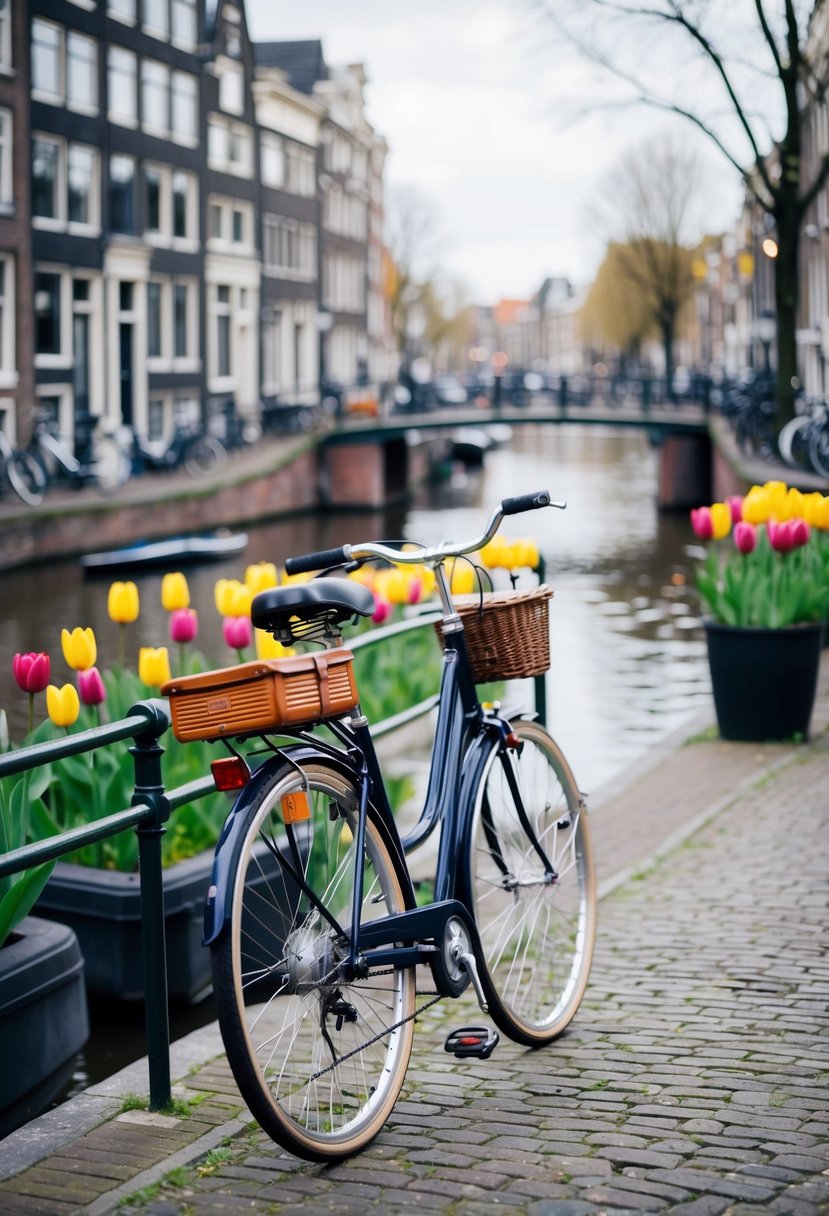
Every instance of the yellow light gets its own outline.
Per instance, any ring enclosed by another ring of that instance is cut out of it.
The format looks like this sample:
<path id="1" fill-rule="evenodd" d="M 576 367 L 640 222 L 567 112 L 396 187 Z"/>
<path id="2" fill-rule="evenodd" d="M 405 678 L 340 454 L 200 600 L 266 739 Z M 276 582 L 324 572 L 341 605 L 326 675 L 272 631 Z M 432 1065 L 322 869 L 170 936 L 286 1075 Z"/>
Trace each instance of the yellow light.
<path id="1" fill-rule="evenodd" d="M 775 240 L 770 237 L 766 237 L 762 243 L 762 249 L 766 256 L 772 259 L 776 258 L 778 254 L 778 246 Z"/>

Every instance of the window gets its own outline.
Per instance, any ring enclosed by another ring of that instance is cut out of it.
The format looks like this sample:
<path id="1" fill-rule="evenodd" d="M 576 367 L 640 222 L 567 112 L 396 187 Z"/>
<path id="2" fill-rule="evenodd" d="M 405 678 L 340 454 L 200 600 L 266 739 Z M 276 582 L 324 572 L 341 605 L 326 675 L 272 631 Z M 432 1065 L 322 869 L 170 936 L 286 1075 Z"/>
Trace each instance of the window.
<path id="1" fill-rule="evenodd" d="M 188 289 L 186 285 L 176 283 L 174 290 L 174 357 L 179 358 L 188 357 Z"/>
<path id="2" fill-rule="evenodd" d="M 12 68 L 11 49 L 11 5 L 10 0 L 0 0 L 0 67 Z"/>
<path id="3" fill-rule="evenodd" d="M 210 221 L 211 237 L 214 239 L 221 239 L 222 233 L 222 229 L 223 211 L 220 205 L 214 203 L 210 205 Z"/>
<path id="4" fill-rule="evenodd" d="M 62 27 L 51 22 L 35 17 L 32 21 L 31 68 L 31 81 L 32 91 L 59 101 L 62 94 L 62 75 L 61 68 L 62 46 Z"/>
<path id="5" fill-rule="evenodd" d="M 59 146 L 56 141 L 40 137 L 34 137 L 32 143 L 32 215 L 38 217 L 52 219 L 59 219 Z"/>
<path id="6" fill-rule="evenodd" d="M 161 283 L 153 281 L 147 284 L 147 349 L 148 357 L 160 357 L 162 353 L 162 287 Z"/>
<path id="7" fill-rule="evenodd" d="M 15 384 L 17 380 L 15 342 L 14 268 L 14 258 L 10 255 L 0 255 L 0 379 L 5 387 Z"/>
<path id="8" fill-rule="evenodd" d="M 164 436 L 165 404 L 163 398 L 149 398 L 147 409 L 147 439 L 152 440 L 161 440 Z"/>
<path id="9" fill-rule="evenodd" d="M 67 62 L 66 94 L 68 105 L 90 110 L 97 110 L 98 102 L 97 57 L 97 45 L 95 41 L 76 32 L 70 30 L 67 34 L 66 52 Z"/>
<path id="10" fill-rule="evenodd" d="M 178 171 L 173 174 L 172 181 L 172 220 L 173 236 L 183 238 L 188 236 L 188 175 L 183 172 Z"/>
<path id="11" fill-rule="evenodd" d="M 70 145 L 68 151 L 67 192 L 67 214 L 69 222 L 88 225 L 93 222 L 94 193 L 96 184 L 95 177 L 97 158 L 93 149 L 80 145 Z"/>
<path id="12" fill-rule="evenodd" d="M 13 122 L 11 110 L 0 109 L 0 205 L 10 206 L 13 202 L 12 168 L 13 138 Z"/>
<path id="13" fill-rule="evenodd" d="M 143 60 L 141 67 L 142 87 L 141 91 L 142 105 L 142 118 L 144 127 L 165 133 L 169 130 L 169 111 L 170 107 L 169 92 L 170 84 L 168 67 L 154 60 Z"/>
<path id="14" fill-rule="evenodd" d="M 260 165 L 261 180 L 264 185 L 277 188 L 282 187 L 285 181 L 285 159 L 282 140 L 274 133 L 265 131 L 261 133 L 260 147 L 261 167 Z"/>
<path id="15" fill-rule="evenodd" d="M 219 84 L 219 105 L 222 110 L 233 114 L 240 115 L 244 112 L 244 72 L 242 66 L 225 62 L 221 69 Z"/>
<path id="16" fill-rule="evenodd" d="M 113 46 L 109 48 L 108 67 L 109 109 L 110 116 L 113 120 L 131 125 L 137 123 L 137 63 L 135 54 L 120 47 Z"/>
<path id="17" fill-rule="evenodd" d="M 110 226 L 114 232 L 133 233 L 135 224 L 134 207 L 134 184 L 135 164 L 132 157 L 117 154 L 110 157 L 109 192 Z"/>
<path id="18" fill-rule="evenodd" d="M 297 280 L 312 281 L 316 275 L 316 231 L 315 226 L 269 214 L 263 220 L 263 257 L 266 269 L 283 277 Z"/>
<path id="19" fill-rule="evenodd" d="M 216 323 L 216 347 L 215 351 L 216 365 L 216 374 L 220 377 L 228 377 L 231 373 L 230 336 L 230 287 L 220 285 L 215 288 L 216 301 L 214 312 Z"/>
<path id="20" fill-rule="evenodd" d="M 160 170 L 148 167 L 145 172 L 146 190 L 146 227 L 148 232 L 160 233 L 162 228 L 162 174 Z"/>
<path id="21" fill-rule="evenodd" d="M 145 28 L 160 36 L 165 37 L 169 35 L 169 27 L 167 5 L 167 0 L 142 0 L 142 23 Z"/>
<path id="22" fill-rule="evenodd" d="M 196 77 L 180 71 L 174 71 L 172 75 L 170 128 L 174 137 L 187 141 L 198 141 L 198 93 Z"/>
<path id="23" fill-rule="evenodd" d="M 197 39 L 196 0 L 172 0 L 171 8 L 172 30 L 172 36 L 174 41 L 189 48 L 195 47 Z"/>
<path id="24" fill-rule="evenodd" d="M 251 129 L 243 124 L 233 123 L 219 115 L 211 115 L 208 120 L 208 167 L 250 178 L 253 172 L 253 149 Z"/>
<path id="25" fill-rule="evenodd" d="M 110 15 L 117 17 L 129 23 L 134 23 L 136 16 L 136 0 L 108 0 L 107 8 Z"/>
<path id="26" fill-rule="evenodd" d="M 244 214 L 239 210 L 234 208 L 232 212 L 232 239 L 234 243 L 242 243 L 244 239 Z"/>
<path id="27" fill-rule="evenodd" d="M 61 354 L 61 312 L 60 307 L 61 285 L 60 275 L 56 273 L 36 273 L 34 281 L 35 343 L 35 353 L 40 354 Z"/>
<path id="28" fill-rule="evenodd" d="M 252 205 L 239 201 L 212 197 L 209 201 L 210 229 L 211 239 L 227 245 L 242 245 L 252 249 L 253 218 Z"/>
<path id="29" fill-rule="evenodd" d="M 293 193 L 305 197 L 313 197 L 316 193 L 315 157 L 312 150 L 288 144 L 286 151 L 286 188 Z"/>

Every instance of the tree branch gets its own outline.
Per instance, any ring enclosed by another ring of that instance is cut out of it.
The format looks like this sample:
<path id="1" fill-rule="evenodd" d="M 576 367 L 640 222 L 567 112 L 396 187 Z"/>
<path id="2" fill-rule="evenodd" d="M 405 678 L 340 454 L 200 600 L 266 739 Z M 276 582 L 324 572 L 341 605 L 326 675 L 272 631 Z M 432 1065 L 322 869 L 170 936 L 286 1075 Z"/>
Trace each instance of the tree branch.
<path id="1" fill-rule="evenodd" d="M 755 7 L 763 34 L 773 57 L 779 78 L 783 76 L 784 68 L 776 42 L 767 21 L 763 6 L 763 0 L 755 0 Z"/>

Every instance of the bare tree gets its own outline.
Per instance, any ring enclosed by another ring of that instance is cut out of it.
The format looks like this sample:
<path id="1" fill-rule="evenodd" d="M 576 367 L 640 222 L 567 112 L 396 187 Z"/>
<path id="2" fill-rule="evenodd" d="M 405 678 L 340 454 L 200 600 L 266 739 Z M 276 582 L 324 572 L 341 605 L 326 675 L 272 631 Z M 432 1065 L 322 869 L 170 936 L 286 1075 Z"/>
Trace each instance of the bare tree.
<path id="1" fill-rule="evenodd" d="M 411 345 L 416 317 L 421 327 L 427 288 L 436 277 L 441 239 L 435 210 L 430 200 L 414 186 L 402 186 L 390 192 L 387 209 L 387 242 L 391 260 L 389 290 L 392 327 L 397 346 L 405 365 L 412 355 Z"/>
<path id="2" fill-rule="evenodd" d="M 697 185 L 697 157 L 660 135 L 630 149 L 610 172 L 595 211 L 612 242 L 613 263 L 646 317 L 647 327 L 659 333 L 664 353 L 666 383 L 669 394 L 673 380 L 675 338 L 680 315 L 692 292 L 694 284 L 690 247 L 692 206 Z"/>
<path id="3" fill-rule="evenodd" d="M 800 231 L 809 207 L 829 177 L 829 151 L 805 165 L 801 145 L 804 117 L 810 106 L 825 101 L 829 72 L 825 38 L 817 35 L 818 18 L 825 16 L 825 0 L 663 0 L 530 0 L 551 23 L 559 42 L 562 38 L 599 69 L 604 80 L 615 85 L 610 102 L 615 106 L 644 104 L 679 116 L 700 131 L 741 176 L 755 205 L 773 219 L 778 251 L 774 266 L 777 322 L 777 360 L 778 416 L 780 424 L 793 413 L 797 379 L 796 314 L 798 299 L 798 247 Z"/>

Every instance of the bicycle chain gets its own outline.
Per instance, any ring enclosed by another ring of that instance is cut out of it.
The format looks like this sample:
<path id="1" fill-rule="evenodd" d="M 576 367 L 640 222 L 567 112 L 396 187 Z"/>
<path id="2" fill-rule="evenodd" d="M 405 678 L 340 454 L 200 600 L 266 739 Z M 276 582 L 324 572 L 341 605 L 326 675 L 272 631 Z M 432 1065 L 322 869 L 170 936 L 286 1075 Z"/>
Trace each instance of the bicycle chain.
<path id="1" fill-rule="evenodd" d="M 380 1040 L 415 1018 L 442 999 L 442 994 L 438 993 L 432 995 L 432 999 L 422 1005 L 411 1014 L 383 1030 L 370 1039 L 340 1057 L 331 1064 L 312 1075 L 308 1080 L 309 1084 L 315 1081 L 338 1066 L 342 1063 Z M 372 972 L 372 978 L 381 975 L 394 973 L 395 968 L 389 968 L 384 970 Z M 421 995 L 428 995 L 422 991 Z"/>

